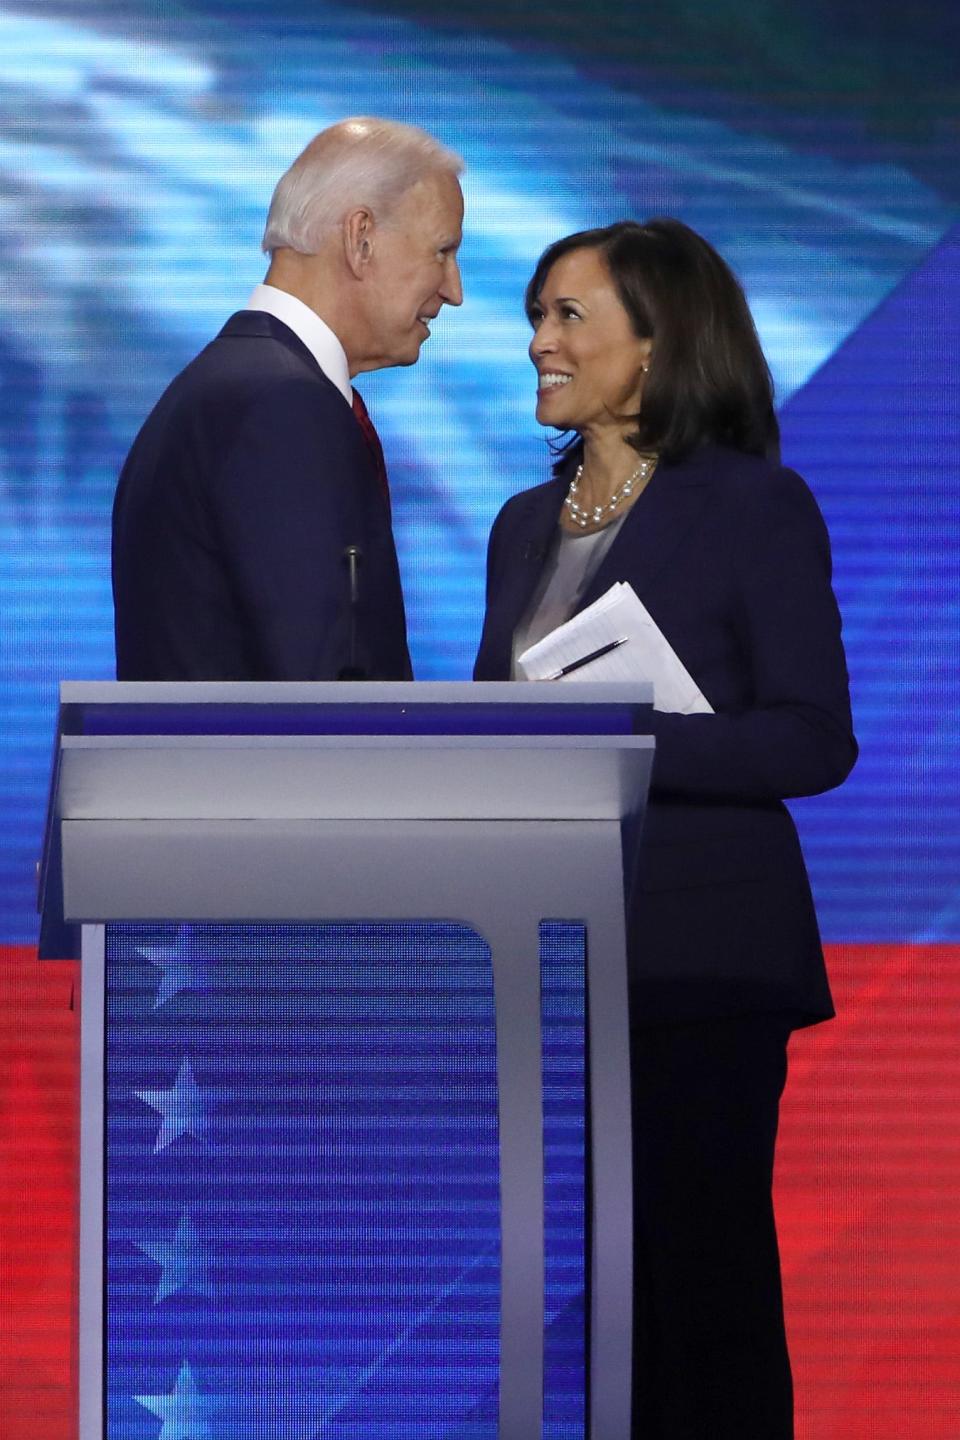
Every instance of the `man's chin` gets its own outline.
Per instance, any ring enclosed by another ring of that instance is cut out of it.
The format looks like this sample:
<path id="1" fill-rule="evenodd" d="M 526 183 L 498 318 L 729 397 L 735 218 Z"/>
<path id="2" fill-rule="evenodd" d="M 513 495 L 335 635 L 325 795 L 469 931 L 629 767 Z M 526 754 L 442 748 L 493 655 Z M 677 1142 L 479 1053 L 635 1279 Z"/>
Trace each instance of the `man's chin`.
<path id="1" fill-rule="evenodd" d="M 420 356 L 422 346 L 427 336 L 420 334 L 410 337 L 403 346 L 397 345 L 393 351 L 384 351 L 391 358 L 382 360 L 376 368 L 408 367 L 414 365 Z"/>
<path id="2" fill-rule="evenodd" d="M 424 342 L 421 338 L 417 337 L 412 344 L 402 356 L 397 358 L 393 363 L 398 366 L 404 366 L 408 367 L 415 364 L 420 357 L 422 346 Z"/>

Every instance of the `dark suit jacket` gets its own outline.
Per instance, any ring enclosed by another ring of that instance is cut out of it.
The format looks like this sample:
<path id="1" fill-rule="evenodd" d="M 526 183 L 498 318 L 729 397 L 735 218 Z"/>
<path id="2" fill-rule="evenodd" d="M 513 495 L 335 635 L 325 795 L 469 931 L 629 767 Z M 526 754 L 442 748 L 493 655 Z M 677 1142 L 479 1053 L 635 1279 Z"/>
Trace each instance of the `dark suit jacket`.
<path id="1" fill-rule="evenodd" d="M 337 678 L 350 659 L 350 601 L 345 546 L 361 549 L 355 657 L 370 679 L 404 679 L 410 676 L 402 595 L 389 513 L 365 439 L 347 402 L 292 331 L 271 315 L 250 311 L 235 314 L 212 343 L 172 382 L 142 427 L 121 473 L 113 513 L 113 575 L 118 679 L 320 680 Z"/>
<path id="2" fill-rule="evenodd" d="M 657 739 L 651 797 L 629 895 L 629 947 L 635 1023 L 657 1023 L 755 1011 L 791 1011 L 801 1024 L 833 1014 L 813 904 L 796 832 L 782 799 L 822 792 L 843 780 L 856 758 L 838 610 L 830 585 L 831 562 L 827 532 L 812 493 L 796 473 L 720 447 L 706 447 L 678 464 L 661 464 L 621 528 L 581 602 L 584 608 L 617 581 L 629 581 L 717 713 L 713 715 L 654 714 L 649 728 Z M 489 545 L 487 612 L 474 678 L 499 680 L 509 676 L 512 634 L 527 608 L 553 535 L 569 479 L 569 471 L 508 501 L 495 522 Z"/>

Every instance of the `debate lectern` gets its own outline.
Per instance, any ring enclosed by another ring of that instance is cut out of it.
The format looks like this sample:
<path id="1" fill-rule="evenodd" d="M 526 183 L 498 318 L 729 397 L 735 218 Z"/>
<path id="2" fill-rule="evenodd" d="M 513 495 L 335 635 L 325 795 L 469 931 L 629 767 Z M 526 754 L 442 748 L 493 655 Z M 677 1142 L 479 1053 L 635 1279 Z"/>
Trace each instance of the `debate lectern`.
<path id="1" fill-rule="evenodd" d="M 639 831 L 654 746 L 643 726 L 651 695 L 640 685 L 99 683 L 64 682 L 41 878 L 41 954 L 82 957 L 79 1440 L 441 1440 L 621 1440 L 630 1434 L 631 1166 L 623 835 Z"/>

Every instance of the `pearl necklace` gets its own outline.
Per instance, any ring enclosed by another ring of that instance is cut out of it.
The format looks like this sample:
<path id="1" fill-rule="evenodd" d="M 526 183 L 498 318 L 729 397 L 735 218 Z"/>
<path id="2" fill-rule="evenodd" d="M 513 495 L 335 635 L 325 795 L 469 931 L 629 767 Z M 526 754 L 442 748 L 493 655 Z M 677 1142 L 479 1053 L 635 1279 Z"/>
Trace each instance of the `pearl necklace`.
<path id="1" fill-rule="evenodd" d="M 605 504 L 594 506 L 592 511 L 579 505 L 577 499 L 584 464 L 579 464 L 564 501 L 572 522 L 583 529 L 600 524 L 614 512 L 622 502 L 630 497 L 638 484 L 646 484 L 657 462 L 657 456 L 646 456 L 626 481 L 616 490 Z"/>

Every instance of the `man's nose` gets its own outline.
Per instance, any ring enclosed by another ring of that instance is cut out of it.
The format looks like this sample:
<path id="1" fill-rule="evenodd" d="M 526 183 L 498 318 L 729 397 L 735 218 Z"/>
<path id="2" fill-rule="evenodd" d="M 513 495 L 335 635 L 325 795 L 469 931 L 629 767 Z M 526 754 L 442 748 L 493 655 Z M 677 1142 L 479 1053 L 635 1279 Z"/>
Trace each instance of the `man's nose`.
<path id="1" fill-rule="evenodd" d="M 463 293 L 462 280 L 458 264 L 454 258 L 450 265 L 441 292 L 441 296 L 445 303 L 455 306 L 460 306 L 463 301 Z"/>

